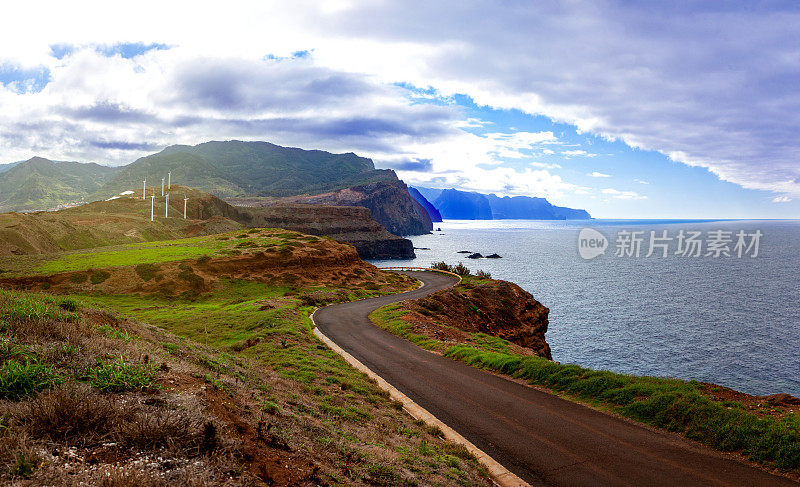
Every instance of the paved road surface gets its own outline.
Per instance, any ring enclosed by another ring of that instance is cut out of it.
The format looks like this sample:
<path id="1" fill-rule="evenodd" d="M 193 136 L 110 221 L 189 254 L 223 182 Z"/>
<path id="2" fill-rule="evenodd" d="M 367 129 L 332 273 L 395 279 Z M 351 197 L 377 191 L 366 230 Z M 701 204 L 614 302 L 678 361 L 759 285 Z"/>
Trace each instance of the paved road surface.
<path id="1" fill-rule="evenodd" d="M 378 307 L 397 301 L 417 298 L 452 285 L 453 279 L 444 274 L 429 272 L 407 272 L 425 283 L 424 287 L 410 292 L 331 306 L 318 310 L 314 317 L 316 323 L 325 334 L 345 350 L 517 475 L 533 485 L 562 486 L 796 486 L 800 485 L 783 477 L 774 476 L 705 448 L 699 447 L 674 435 L 655 431 L 588 408 L 426 351 L 371 324 L 367 315 Z"/>

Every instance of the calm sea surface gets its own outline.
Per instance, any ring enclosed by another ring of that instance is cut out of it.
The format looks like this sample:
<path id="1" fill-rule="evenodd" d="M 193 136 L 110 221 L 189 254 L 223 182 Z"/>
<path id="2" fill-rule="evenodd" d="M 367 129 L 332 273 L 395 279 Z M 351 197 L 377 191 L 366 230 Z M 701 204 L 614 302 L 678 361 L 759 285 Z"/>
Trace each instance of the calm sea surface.
<path id="1" fill-rule="evenodd" d="M 800 221 L 650 221 L 638 220 L 548 221 L 506 220 L 498 221 L 447 221 L 436 225 L 442 231 L 411 238 L 418 249 L 416 260 L 371 261 L 377 265 L 415 265 L 427 267 L 432 261 L 463 262 L 471 269 L 489 271 L 493 277 L 516 282 L 550 309 L 550 326 L 546 337 L 553 350 L 553 360 L 630 374 L 665 376 L 709 381 L 754 394 L 789 393 L 800 397 Z M 663 257 L 659 248 L 647 259 L 651 230 L 660 238 L 666 229 L 668 237 L 677 237 L 679 231 L 700 231 L 705 255 L 710 231 L 732 231 L 730 247 L 732 257 L 695 257 L 675 255 L 677 240 L 659 242 L 669 244 L 669 256 Z M 578 233 L 587 226 L 596 229 L 609 240 L 605 254 L 589 261 L 581 258 L 578 251 Z M 616 257 L 618 231 L 643 231 L 640 257 Z M 734 248 L 740 229 L 750 235 L 760 229 L 759 256 L 736 258 Z M 469 260 L 458 250 L 499 254 L 504 258 Z"/>

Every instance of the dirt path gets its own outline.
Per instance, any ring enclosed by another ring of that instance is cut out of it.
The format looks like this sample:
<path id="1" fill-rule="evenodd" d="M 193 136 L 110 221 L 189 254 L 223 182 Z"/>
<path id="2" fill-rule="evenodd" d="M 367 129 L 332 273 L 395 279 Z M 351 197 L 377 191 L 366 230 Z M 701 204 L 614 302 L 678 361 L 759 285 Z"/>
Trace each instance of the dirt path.
<path id="1" fill-rule="evenodd" d="M 775 476 L 707 448 L 700 447 L 677 436 L 653 430 L 580 405 L 426 351 L 373 325 L 367 317 L 373 310 L 393 302 L 418 298 L 455 284 L 451 277 L 433 272 L 407 272 L 425 283 L 423 287 L 406 293 L 329 306 L 316 311 L 314 318 L 321 331 L 350 354 L 510 470 L 532 485 L 563 486 L 800 486 L 787 478 Z"/>

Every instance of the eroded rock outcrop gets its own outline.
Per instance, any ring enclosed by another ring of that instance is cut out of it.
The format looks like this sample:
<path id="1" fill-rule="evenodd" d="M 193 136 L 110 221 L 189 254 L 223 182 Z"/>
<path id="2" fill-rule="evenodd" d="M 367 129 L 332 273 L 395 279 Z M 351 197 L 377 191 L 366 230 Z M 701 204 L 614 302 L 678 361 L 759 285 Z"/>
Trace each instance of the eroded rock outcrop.
<path id="1" fill-rule="evenodd" d="M 404 308 L 414 316 L 408 318 L 420 326 L 429 328 L 435 336 L 447 335 L 447 329 L 435 330 L 437 323 L 469 332 L 480 332 L 499 337 L 530 350 L 536 355 L 552 360 L 550 348 L 545 339 L 548 323 L 549 309 L 537 301 L 532 295 L 513 283 L 499 280 L 490 280 L 474 284 L 465 282 L 457 287 L 435 293 L 423 298 L 404 304 Z"/>
<path id="2" fill-rule="evenodd" d="M 382 181 L 353 187 L 322 194 L 306 196 L 299 196 L 281 199 L 286 203 L 316 205 L 355 206 L 368 208 L 373 218 L 390 232 L 395 235 L 420 235 L 432 231 L 433 227 L 430 217 L 424 208 L 415 200 L 411 196 L 406 185 L 403 181 Z"/>

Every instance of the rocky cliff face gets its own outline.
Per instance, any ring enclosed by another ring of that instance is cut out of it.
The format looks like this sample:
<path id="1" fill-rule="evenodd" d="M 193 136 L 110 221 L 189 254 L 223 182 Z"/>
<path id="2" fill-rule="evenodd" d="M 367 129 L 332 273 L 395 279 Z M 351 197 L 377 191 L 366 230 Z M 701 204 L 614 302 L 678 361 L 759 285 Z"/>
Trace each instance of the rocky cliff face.
<path id="1" fill-rule="evenodd" d="M 249 227 L 272 228 L 282 228 L 312 235 L 328 236 L 337 240 L 353 245 L 362 259 L 403 259 L 415 257 L 412 241 L 391 234 L 371 216 L 369 209 L 355 206 L 334 206 L 318 204 L 289 204 L 282 199 L 264 204 L 258 207 L 247 207 L 233 206 L 209 194 L 208 197 L 196 201 L 189 211 L 190 215 L 199 218 L 207 218 L 212 215 L 218 215 L 241 223 Z"/>
<path id="2" fill-rule="evenodd" d="M 440 213 L 428 199 L 423 195 L 414 187 L 408 187 L 409 193 L 416 202 L 425 210 L 432 222 L 442 222 L 442 218 Z"/>
<path id="3" fill-rule="evenodd" d="M 281 199 L 284 203 L 316 205 L 357 206 L 368 208 L 373 218 L 390 232 L 395 235 L 418 235 L 430 232 L 434 228 L 427 212 L 411 196 L 405 183 L 399 181 L 383 181 L 351 187 L 346 189 L 316 195 L 291 197 Z"/>
<path id="4" fill-rule="evenodd" d="M 442 217 L 447 219 L 488 220 L 492 219 L 492 210 L 486 196 L 478 193 L 459 191 L 454 189 L 442 190 L 438 198 L 433 202 L 434 206 L 440 211 Z"/>
<path id="5" fill-rule="evenodd" d="M 438 292 L 423 298 L 404 304 L 404 308 L 414 315 L 413 321 L 435 327 L 437 322 L 468 332 L 480 332 L 500 337 L 529 350 L 534 354 L 552 360 L 550 348 L 545 339 L 548 323 L 549 309 L 540 303 L 529 293 L 510 281 L 490 280 L 475 284 L 465 283 L 454 288 Z M 447 329 L 433 334 L 443 333 L 447 335 Z"/>
<path id="6" fill-rule="evenodd" d="M 402 259 L 415 257 L 412 241 L 391 234 L 372 218 L 368 209 L 359 207 L 340 207 L 334 206 L 291 204 L 276 204 L 270 206 L 255 208 L 236 208 L 242 213 L 247 225 L 254 227 L 269 227 L 282 228 L 312 235 L 324 235 L 353 245 L 362 259 Z"/>
<path id="7" fill-rule="evenodd" d="M 554 206 L 544 198 L 524 196 L 504 197 L 499 197 L 493 194 L 485 194 L 455 190 L 456 189 L 441 190 L 419 187 L 412 189 L 429 201 L 440 213 L 442 218 L 451 219 L 530 219 L 553 220 L 576 219 L 590 219 L 591 217 L 586 210 Z"/>

